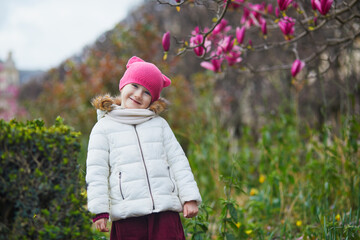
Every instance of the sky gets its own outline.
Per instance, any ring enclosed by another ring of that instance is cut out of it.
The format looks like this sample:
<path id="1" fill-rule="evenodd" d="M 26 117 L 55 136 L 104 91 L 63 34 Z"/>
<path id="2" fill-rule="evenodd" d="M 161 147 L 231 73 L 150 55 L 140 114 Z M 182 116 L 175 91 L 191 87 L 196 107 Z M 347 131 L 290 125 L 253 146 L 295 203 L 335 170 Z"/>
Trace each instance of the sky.
<path id="1" fill-rule="evenodd" d="M 10 50 L 18 70 L 41 70 L 45 71 L 57 66 L 65 59 L 81 52 L 84 46 L 94 43 L 99 36 L 106 31 L 111 29 L 119 22 L 125 18 L 128 12 L 140 4 L 143 0 L 0 0 L 0 60 L 5 61 Z"/>

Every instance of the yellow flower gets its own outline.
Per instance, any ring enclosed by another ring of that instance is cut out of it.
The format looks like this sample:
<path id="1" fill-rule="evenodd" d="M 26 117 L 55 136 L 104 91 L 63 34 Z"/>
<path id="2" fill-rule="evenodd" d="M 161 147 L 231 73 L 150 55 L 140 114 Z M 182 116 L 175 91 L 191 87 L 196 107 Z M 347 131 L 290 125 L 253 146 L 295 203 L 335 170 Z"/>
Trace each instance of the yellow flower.
<path id="1" fill-rule="evenodd" d="M 258 194 L 258 190 L 254 188 L 251 188 L 250 192 L 250 196 L 253 196 Z"/>
<path id="2" fill-rule="evenodd" d="M 336 220 L 339 221 L 341 220 L 341 218 L 340 214 L 337 214 L 335 217 Z"/>
<path id="3" fill-rule="evenodd" d="M 296 226 L 300 227 L 302 225 L 302 221 L 301 220 L 297 220 L 299 221 L 296 221 Z"/>
<path id="4" fill-rule="evenodd" d="M 266 176 L 262 174 L 260 174 L 259 178 L 259 182 L 262 183 L 264 183 L 266 179 Z"/>
<path id="5" fill-rule="evenodd" d="M 36 218 L 37 216 L 38 215 L 34 214 L 33 218 Z"/>
<path id="6" fill-rule="evenodd" d="M 238 222 L 235 224 L 237 227 L 238 228 L 240 228 L 241 224 L 242 223 Z"/>
<path id="7" fill-rule="evenodd" d="M 86 189 L 82 188 L 81 191 L 81 195 L 85 197 L 87 197 L 87 193 Z"/>
<path id="8" fill-rule="evenodd" d="M 244 232 L 248 235 L 249 235 L 254 231 L 250 230 L 247 230 Z"/>

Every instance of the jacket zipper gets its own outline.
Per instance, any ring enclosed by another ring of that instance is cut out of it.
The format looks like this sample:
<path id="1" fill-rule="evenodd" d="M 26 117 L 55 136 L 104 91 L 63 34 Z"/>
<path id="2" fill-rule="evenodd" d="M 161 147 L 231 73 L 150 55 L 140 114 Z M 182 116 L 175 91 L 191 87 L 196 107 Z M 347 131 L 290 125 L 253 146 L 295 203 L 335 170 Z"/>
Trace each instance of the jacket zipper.
<path id="1" fill-rule="evenodd" d="M 139 146 L 142 159 L 145 170 L 148 186 L 151 199 L 152 200 L 153 210 L 155 210 L 154 198 L 153 197 L 150 184 L 147 168 L 143 154 L 143 153 L 140 141 L 137 130 L 136 129 L 136 125 L 134 125 L 134 127 Z"/>
<path id="2" fill-rule="evenodd" d="M 122 197 L 123 201 L 124 200 L 124 196 L 122 191 L 121 178 L 121 172 L 119 172 L 119 183 L 120 193 Z"/>
<path id="3" fill-rule="evenodd" d="M 172 178 L 171 177 L 170 166 L 166 167 L 168 168 L 169 176 L 170 179 L 173 185 L 173 189 L 172 192 L 176 191 L 175 190 L 175 183 L 174 183 Z"/>

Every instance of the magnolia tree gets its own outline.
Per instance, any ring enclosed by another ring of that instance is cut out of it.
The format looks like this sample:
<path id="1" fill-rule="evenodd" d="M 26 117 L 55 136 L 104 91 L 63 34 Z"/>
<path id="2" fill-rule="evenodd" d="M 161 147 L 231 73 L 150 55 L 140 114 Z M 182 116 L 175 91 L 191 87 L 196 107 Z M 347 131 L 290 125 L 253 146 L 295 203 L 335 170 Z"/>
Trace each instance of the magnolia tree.
<path id="1" fill-rule="evenodd" d="M 185 5 L 199 6 L 213 9 L 212 23 L 208 26 L 195 26 L 192 32 L 188 34 L 188 38 L 182 39 L 172 35 L 170 30 L 163 35 L 162 42 L 165 53 L 165 60 L 170 49 L 170 40 L 173 36 L 176 41 L 178 49 L 177 54 L 180 55 L 190 51 L 203 60 L 200 66 L 215 72 L 221 72 L 225 66 L 234 66 L 239 71 L 261 72 L 274 70 L 291 69 L 291 74 L 294 78 L 305 66 L 316 59 L 326 56 L 329 59 L 321 59 L 327 61 L 331 61 L 331 57 L 326 53 L 348 47 L 360 36 L 360 0 L 346 0 L 342 1 L 324 0 L 273 0 L 260 2 L 241 0 L 177 0 L 171 1 L 157 0 L 158 3 L 176 7 L 177 11 L 183 11 Z M 290 52 L 287 57 L 280 60 L 268 61 L 266 65 L 248 61 L 253 54 L 264 54 L 264 50 L 276 55 L 280 51 Z M 186 9 L 191 12 L 191 7 Z M 306 50 L 303 44 L 306 43 Z"/>

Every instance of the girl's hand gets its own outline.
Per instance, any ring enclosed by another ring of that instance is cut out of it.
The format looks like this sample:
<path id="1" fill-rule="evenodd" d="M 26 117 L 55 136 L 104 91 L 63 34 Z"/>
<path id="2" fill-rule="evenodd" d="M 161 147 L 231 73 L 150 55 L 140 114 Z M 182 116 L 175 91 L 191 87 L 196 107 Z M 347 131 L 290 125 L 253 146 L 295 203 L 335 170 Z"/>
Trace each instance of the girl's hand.
<path id="1" fill-rule="evenodd" d="M 184 209 L 183 213 L 185 218 L 191 218 L 196 216 L 198 212 L 198 207 L 196 201 L 188 201 L 190 202 L 185 202 L 184 207 Z"/>
<path id="2" fill-rule="evenodd" d="M 109 229 L 106 227 L 108 219 L 104 218 L 102 218 L 98 219 L 95 223 L 96 229 L 100 231 L 101 232 L 109 232 Z"/>

